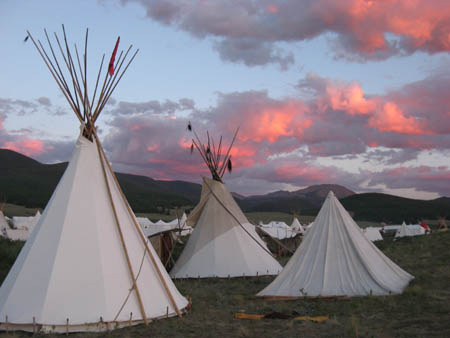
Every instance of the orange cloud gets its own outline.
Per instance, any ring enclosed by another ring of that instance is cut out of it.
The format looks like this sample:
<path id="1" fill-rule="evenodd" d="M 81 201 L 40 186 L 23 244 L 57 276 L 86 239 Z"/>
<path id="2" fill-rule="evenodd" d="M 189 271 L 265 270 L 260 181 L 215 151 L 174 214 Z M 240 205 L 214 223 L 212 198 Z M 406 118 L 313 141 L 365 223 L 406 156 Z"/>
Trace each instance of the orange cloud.
<path id="1" fill-rule="evenodd" d="M 268 12 L 272 13 L 273 14 L 279 13 L 278 12 L 278 7 L 274 4 L 269 4 L 266 8 Z"/>
<path id="2" fill-rule="evenodd" d="M 148 146 L 147 145 L 147 150 L 150 152 L 159 152 L 159 146 L 157 144 L 153 144 Z"/>
<path id="3" fill-rule="evenodd" d="M 305 129 L 309 128 L 312 124 L 312 120 L 304 117 L 305 109 L 301 102 L 293 101 L 289 101 L 285 103 L 266 107 L 245 113 L 248 117 L 243 123 L 238 139 L 244 142 L 250 140 L 260 142 L 267 139 L 270 143 L 276 142 L 280 137 L 287 136 L 293 136 L 301 138 Z"/>
<path id="4" fill-rule="evenodd" d="M 369 126 L 377 129 L 381 132 L 394 132 L 402 134 L 410 134 L 421 135 L 430 134 L 430 132 L 426 130 L 424 126 L 412 116 L 406 117 L 403 113 L 400 107 L 398 107 L 395 103 L 391 102 L 386 102 L 383 107 L 383 109 L 379 112 L 370 117 L 368 124 Z"/>
<path id="5" fill-rule="evenodd" d="M 330 178 L 329 173 L 322 170 L 311 167 L 302 167 L 299 165 L 286 164 L 275 169 L 275 173 L 277 177 L 282 179 L 291 180 L 302 176 L 302 179 L 306 179 L 317 182 L 323 182 Z"/>
<path id="6" fill-rule="evenodd" d="M 23 139 L 25 140 L 14 141 L 16 142 L 10 141 L 6 142 L 2 148 L 8 149 L 11 150 L 22 153 L 23 154 L 28 156 L 37 155 L 41 154 L 44 150 L 44 145 L 42 141 L 37 139 Z"/>
<path id="7" fill-rule="evenodd" d="M 347 111 L 351 115 L 363 114 L 367 114 L 376 109 L 376 102 L 373 100 L 368 100 L 364 97 L 364 93 L 362 89 L 359 84 L 354 83 L 347 86 L 341 85 L 328 85 L 326 89 L 326 94 L 331 106 L 335 110 L 343 110 Z"/>

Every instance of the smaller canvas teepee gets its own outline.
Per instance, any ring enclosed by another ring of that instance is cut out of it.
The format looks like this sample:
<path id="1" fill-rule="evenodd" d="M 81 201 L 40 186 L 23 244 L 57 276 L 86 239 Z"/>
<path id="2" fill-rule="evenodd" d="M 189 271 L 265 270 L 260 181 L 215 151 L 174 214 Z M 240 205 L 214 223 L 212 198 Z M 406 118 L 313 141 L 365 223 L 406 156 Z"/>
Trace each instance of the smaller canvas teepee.
<path id="1" fill-rule="evenodd" d="M 230 156 L 229 156 L 233 141 L 224 156 L 221 152 L 222 138 L 219 140 L 217 149 L 208 133 L 208 143 L 203 145 L 189 123 L 188 129 L 193 131 L 196 138 L 193 142 L 192 151 L 195 145 L 211 172 L 213 179 L 203 178 L 203 182 L 200 202 L 190 214 L 186 222 L 188 226 L 195 226 L 194 230 L 178 260 L 169 274 L 174 278 L 223 277 L 234 277 L 278 274 L 282 267 L 272 256 L 266 245 L 256 232 L 254 225 L 250 224 L 246 217 L 237 204 L 221 179 L 226 169 L 231 171 L 232 167 Z"/>
<path id="2" fill-rule="evenodd" d="M 395 264 L 364 236 L 361 230 L 331 191 L 330 191 L 311 229 L 295 253 L 277 278 L 257 295 L 260 296 L 289 297 L 305 297 L 356 296 L 397 294 L 402 292 L 406 286 L 413 277 Z"/>
<path id="3" fill-rule="evenodd" d="M 303 227 L 299 221 L 297 217 L 294 217 L 293 221 L 291 225 L 292 230 L 296 231 L 297 233 L 304 234 L 305 232 L 304 228 Z"/>
<path id="4" fill-rule="evenodd" d="M 396 231 L 395 238 L 410 237 L 417 235 L 415 233 L 415 232 L 408 227 L 405 222 L 403 222 L 400 228 Z"/>

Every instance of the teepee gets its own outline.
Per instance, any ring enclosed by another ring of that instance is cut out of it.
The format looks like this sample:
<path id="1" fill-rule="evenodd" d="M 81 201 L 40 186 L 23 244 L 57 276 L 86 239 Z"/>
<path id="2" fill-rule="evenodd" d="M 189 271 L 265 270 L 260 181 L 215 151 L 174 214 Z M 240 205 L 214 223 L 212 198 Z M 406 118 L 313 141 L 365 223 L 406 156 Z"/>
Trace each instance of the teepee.
<path id="1" fill-rule="evenodd" d="M 178 291 L 142 231 L 121 189 L 106 157 L 97 134 L 95 123 L 104 106 L 137 52 L 123 66 L 132 46 L 114 62 L 119 40 L 117 40 L 109 66 L 103 67 L 104 55 L 99 69 L 93 95 L 88 97 L 87 68 L 87 30 L 82 61 L 75 46 L 76 60 L 69 47 L 63 26 L 63 41 L 55 34 L 58 49 L 53 47 L 45 31 L 50 50 L 45 50 L 40 41 L 36 42 L 28 31 L 28 34 L 79 120 L 81 125 L 78 139 L 70 162 L 29 239 L 23 248 L 0 289 L 0 329 L 13 330 L 54 332 L 101 331 L 148 322 L 153 319 L 180 314 L 189 303 Z M 99 85 L 99 79 L 105 71 L 103 83 Z M 55 56 L 58 50 L 62 54 L 59 59 Z"/>
<path id="2" fill-rule="evenodd" d="M 304 228 L 303 227 L 299 221 L 298 218 L 294 216 L 293 222 L 292 222 L 291 226 L 292 230 L 297 231 L 295 232 L 302 234 L 302 236 L 305 232 Z"/>
<path id="3" fill-rule="evenodd" d="M 364 235 L 357 225 L 332 192 L 330 191 L 308 234 L 281 273 L 267 287 L 256 295 L 261 296 L 284 297 L 310 297 L 385 295 L 401 293 L 406 286 L 413 277 L 395 264 L 387 257 L 371 242 Z"/>
<path id="4" fill-rule="evenodd" d="M 395 236 L 395 238 L 410 237 L 412 237 L 416 235 L 414 231 L 407 226 L 405 222 L 403 222 L 400 228 L 396 231 Z"/>
<path id="5" fill-rule="evenodd" d="M 203 145 L 189 123 L 188 128 L 196 135 L 191 148 L 192 152 L 195 145 L 212 174 L 212 179 L 203 177 L 203 182 L 200 201 L 190 214 L 186 222 L 188 226 L 195 226 L 193 231 L 181 255 L 169 274 L 174 278 L 235 277 L 265 275 L 276 275 L 282 268 L 279 263 L 275 260 L 265 244 L 256 232 L 254 225 L 250 224 L 246 217 L 239 207 L 222 181 L 222 177 L 227 167 L 230 172 L 232 167 L 230 156 L 230 151 L 237 134 L 237 130 L 226 154 L 222 154 L 222 137 L 217 144 L 208 136 L 208 143 Z"/>

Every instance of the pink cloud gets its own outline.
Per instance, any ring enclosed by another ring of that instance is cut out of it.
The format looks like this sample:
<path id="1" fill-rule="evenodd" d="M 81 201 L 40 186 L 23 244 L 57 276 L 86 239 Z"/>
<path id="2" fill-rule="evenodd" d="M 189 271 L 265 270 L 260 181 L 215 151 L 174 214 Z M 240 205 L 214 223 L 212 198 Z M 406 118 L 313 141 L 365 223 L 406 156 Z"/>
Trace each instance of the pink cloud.
<path id="1" fill-rule="evenodd" d="M 44 150 L 44 144 L 41 140 L 35 139 L 21 139 L 23 140 L 11 141 L 5 142 L 2 147 L 3 148 L 19 152 L 28 156 L 35 156 L 41 154 Z"/>
<path id="2" fill-rule="evenodd" d="M 156 0 L 152 1 L 138 0 L 122 0 L 123 5 L 129 2 L 139 2 L 144 8 L 148 17 L 165 25 L 170 25 L 187 32 L 199 38 L 210 36 L 220 40 L 220 47 L 216 49 L 223 59 L 234 62 L 243 62 L 250 66 L 272 63 L 281 63 L 286 67 L 294 62 L 276 54 L 275 51 L 279 51 L 278 42 L 304 41 L 333 32 L 335 37 L 333 45 L 337 56 L 363 59 L 384 59 L 393 55 L 422 51 L 432 54 L 450 50 L 450 3 L 446 0 L 379 0 L 302 0 L 264 0 L 256 2 L 252 0 L 228 1 L 230 0 L 202 1 Z M 252 43 L 259 53 L 249 54 L 248 43 Z"/>
<path id="3" fill-rule="evenodd" d="M 383 106 L 382 110 L 376 113 L 370 117 L 368 124 L 370 127 L 377 128 L 381 132 L 395 132 L 401 134 L 409 134 L 424 135 L 432 133 L 426 129 L 426 126 L 421 123 L 412 116 L 406 117 L 399 106 L 392 102 L 386 102 Z"/>

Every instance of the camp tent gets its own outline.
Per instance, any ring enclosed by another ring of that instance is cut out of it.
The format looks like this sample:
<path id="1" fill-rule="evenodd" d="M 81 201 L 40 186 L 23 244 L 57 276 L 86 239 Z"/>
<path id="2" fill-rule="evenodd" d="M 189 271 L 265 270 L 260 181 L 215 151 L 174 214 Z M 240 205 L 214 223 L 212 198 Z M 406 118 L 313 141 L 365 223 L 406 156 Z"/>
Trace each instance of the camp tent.
<path id="1" fill-rule="evenodd" d="M 9 229 L 9 226 L 7 221 L 4 215 L 2 210 L 0 210 L 0 236 L 5 236 L 6 230 Z"/>
<path id="2" fill-rule="evenodd" d="M 187 224 L 195 227 L 181 255 L 170 273 L 173 278 L 234 277 L 277 274 L 282 268 L 269 252 L 266 245 L 258 235 L 253 225 L 249 223 L 247 219 L 223 183 L 207 178 L 203 178 L 201 200 L 188 217 Z"/>
<path id="3" fill-rule="evenodd" d="M 63 27 L 63 38 L 58 40 L 65 45 L 61 50 L 63 58 L 56 67 L 56 59 L 50 59 L 53 53 L 43 51 L 43 45 L 37 43 L 32 36 L 28 35 L 44 60 L 80 122 L 80 133 L 67 168 L 63 175 L 30 237 L 24 246 L 0 289 L 0 329 L 13 330 L 54 332 L 101 331 L 148 322 L 153 319 L 180 314 L 189 303 L 177 290 L 142 231 L 119 185 L 106 157 L 96 131 L 95 123 L 100 112 L 134 56 L 124 65 L 131 47 L 114 62 L 114 52 L 108 67 L 100 66 L 98 78 L 104 76 L 104 82 L 93 92 L 99 95 L 87 96 L 85 67 L 70 63 L 75 56 L 70 51 L 65 32 Z M 70 82 L 64 79 L 60 68 L 67 65 Z M 84 66 L 87 59 L 87 31 L 84 53 Z"/>
<path id="4" fill-rule="evenodd" d="M 396 231 L 395 238 L 410 237 L 415 236 L 417 235 L 415 231 L 409 227 L 407 226 L 405 222 L 403 222 L 400 228 Z"/>
<path id="5" fill-rule="evenodd" d="M 287 297 L 315 297 L 385 295 L 401 293 L 406 286 L 413 277 L 399 267 L 388 258 L 371 242 L 365 237 L 356 224 L 331 191 L 330 191 L 308 234 L 283 270 L 275 280 L 259 293 L 258 296 Z"/>
<path id="6" fill-rule="evenodd" d="M 373 227 L 368 227 L 364 229 L 363 228 L 363 232 L 367 239 L 368 239 L 373 242 L 375 241 L 382 240 L 383 240 L 383 238 L 380 232 L 377 228 Z"/>
<path id="7" fill-rule="evenodd" d="M 246 217 L 235 201 L 222 180 L 226 167 L 230 171 L 232 167 L 229 155 L 233 142 L 229 145 L 228 152 L 221 154 L 221 148 L 222 140 L 216 143 L 217 148 L 213 147 L 214 142 L 208 139 L 208 144 L 202 144 L 194 130 L 196 141 L 193 140 L 211 172 L 213 179 L 203 178 L 200 203 L 192 210 L 186 222 L 189 227 L 193 225 L 194 229 L 181 255 L 169 274 L 174 278 L 233 277 L 264 275 L 275 275 L 282 269 L 280 265 L 273 257 L 265 244 L 256 232 L 254 225 L 250 224 Z"/>
<path id="8" fill-rule="evenodd" d="M 305 233 L 305 231 L 303 227 L 297 218 L 298 217 L 294 217 L 293 221 L 291 225 L 292 230 L 293 230 L 298 233 L 303 234 Z"/>

